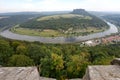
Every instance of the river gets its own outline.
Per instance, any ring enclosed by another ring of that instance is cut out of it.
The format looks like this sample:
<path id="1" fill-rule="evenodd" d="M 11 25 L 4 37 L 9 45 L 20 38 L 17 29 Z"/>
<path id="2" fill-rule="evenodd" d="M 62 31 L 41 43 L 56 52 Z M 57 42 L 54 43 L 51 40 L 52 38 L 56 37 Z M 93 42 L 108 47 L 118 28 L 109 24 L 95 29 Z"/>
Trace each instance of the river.
<path id="1" fill-rule="evenodd" d="M 45 37 L 33 36 L 23 35 L 12 33 L 12 32 L 8 30 L 3 30 L 5 31 L 0 32 L 0 35 L 6 38 L 14 39 L 17 40 L 32 41 L 38 41 L 44 43 L 71 43 L 83 41 L 91 39 L 104 37 L 108 35 L 111 35 L 113 33 L 117 33 L 118 31 L 117 27 L 114 25 L 108 22 L 106 23 L 111 27 L 109 29 L 103 32 L 95 33 L 85 36 L 70 37 L 69 38 L 63 37 L 55 37 L 53 38 L 49 37 Z"/>

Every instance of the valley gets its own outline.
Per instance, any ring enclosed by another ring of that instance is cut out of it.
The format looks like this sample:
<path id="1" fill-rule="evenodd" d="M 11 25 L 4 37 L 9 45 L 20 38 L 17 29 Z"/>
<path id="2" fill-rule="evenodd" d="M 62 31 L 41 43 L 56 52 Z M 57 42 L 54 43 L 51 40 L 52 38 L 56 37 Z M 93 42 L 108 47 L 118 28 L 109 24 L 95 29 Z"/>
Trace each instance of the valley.
<path id="1" fill-rule="evenodd" d="M 72 12 L 61 14 L 53 14 L 47 15 L 39 14 L 29 15 L 29 16 L 25 14 L 23 15 L 9 15 L 8 19 L 4 18 L 0 20 L 1 25 L 0 26 L 0 66 L 5 67 L 20 67 L 37 66 L 39 73 L 39 75 L 46 78 L 47 77 L 48 79 L 55 78 L 58 80 L 62 80 L 76 78 L 82 78 L 85 73 L 86 68 L 90 65 L 109 65 L 111 61 L 115 58 L 120 57 L 120 43 L 119 26 L 114 23 L 109 20 L 111 19 L 106 19 L 103 17 L 96 17 L 82 9 L 82 11 L 80 8 L 80 12 L 77 8 L 78 11 L 74 10 Z M 44 26 L 38 26 L 40 25 L 46 25 Z M 55 26 L 52 25 L 57 25 Z"/>
<path id="2" fill-rule="evenodd" d="M 72 12 L 64 14 L 59 14 L 59 15 L 57 14 L 44 16 L 44 15 L 40 17 L 35 18 L 21 24 L 16 25 L 9 30 L 12 31 L 14 33 L 25 35 L 32 36 L 49 37 L 69 37 L 84 36 L 95 33 L 102 32 L 108 29 L 109 29 L 109 28 L 108 24 L 104 22 L 104 21 L 97 17 L 90 14 L 86 11 L 83 9 L 76 9 L 72 11 Z"/>
<path id="3" fill-rule="evenodd" d="M 74 9 L 73 11 L 68 13 L 44 15 L 36 14 L 27 15 L 28 16 L 24 17 L 25 15 L 14 16 L 10 17 L 11 21 L 12 19 L 11 23 L 9 22 L 9 23 L 10 28 L 4 27 L 3 31 L 1 33 L 0 31 L 0 35 L 6 38 L 14 39 L 17 40 L 34 41 L 38 41 L 44 43 L 74 43 L 93 39 L 98 38 L 104 37 L 111 34 L 119 32 L 116 26 L 108 22 L 103 21 L 103 19 L 101 19 L 89 13 L 83 9 Z M 17 20 L 15 24 L 13 25 L 10 25 L 11 24 L 13 24 L 14 21 L 14 20 L 19 17 L 21 18 Z M 23 18 L 24 18 L 24 21 L 20 20 Z M 6 18 L 5 21 L 6 22 L 7 22 Z M 3 24 L 6 25 L 8 24 Z M 13 17 L 13 20 L 12 18 Z"/>
<path id="4" fill-rule="evenodd" d="M 46 37 L 32 36 L 17 34 L 14 33 L 10 31 L 8 30 L 10 29 L 2 31 L 0 34 L 2 36 L 6 38 L 18 40 L 27 41 L 33 41 L 31 42 L 38 41 L 44 43 L 54 43 L 52 44 L 59 43 L 74 43 L 88 40 L 96 38 L 106 37 L 104 36 L 110 35 L 114 33 L 117 33 L 118 31 L 117 27 L 114 25 L 108 22 L 106 23 L 111 27 L 109 29 L 103 32 L 102 32 L 91 34 L 84 36 L 80 36 L 66 37 Z"/>
<path id="5" fill-rule="evenodd" d="M 120 0 L 0 0 L 0 80 L 120 80 Z"/>

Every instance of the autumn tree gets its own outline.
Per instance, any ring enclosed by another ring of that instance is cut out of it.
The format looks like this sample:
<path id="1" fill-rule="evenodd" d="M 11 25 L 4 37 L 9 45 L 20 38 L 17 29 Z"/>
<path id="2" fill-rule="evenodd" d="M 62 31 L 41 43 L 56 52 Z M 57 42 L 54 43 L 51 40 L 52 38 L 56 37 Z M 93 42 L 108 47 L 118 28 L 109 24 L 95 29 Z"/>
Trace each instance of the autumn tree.
<path id="1" fill-rule="evenodd" d="M 62 76 L 61 71 L 64 67 L 64 63 L 63 58 L 61 55 L 59 55 L 52 53 L 50 57 L 46 57 L 42 59 L 41 60 L 41 73 L 43 76 L 52 77 L 60 78 Z M 51 75 L 51 73 L 52 73 L 52 74 Z"/>

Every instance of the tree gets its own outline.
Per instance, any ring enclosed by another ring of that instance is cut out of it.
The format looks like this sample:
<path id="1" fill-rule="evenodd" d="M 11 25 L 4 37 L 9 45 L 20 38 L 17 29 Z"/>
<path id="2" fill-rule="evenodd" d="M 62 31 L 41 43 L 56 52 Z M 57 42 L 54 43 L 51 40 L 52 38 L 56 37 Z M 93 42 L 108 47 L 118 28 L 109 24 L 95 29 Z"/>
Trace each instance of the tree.
<path id="1" fill-rule="evenodd" d="M 60 56 L 56 54 L 52 53 L 54 54 L 51 54 L 52 65 L 51 69 L 55 69 L 57 71 L 58 70 L 59 71 L 65 67 L 63 66 L 64 62 L 62 56 Z"/>
<path id="2" fill-rule="evenodd" d="M 0 40 L 0 65 L 5 66 L 6 66 L 7 62 L 9 57 L 12 56 L 13 51 L 14 50 L 10 47 L 9 42 L 8 42 L 4 40 Z"/>
<path id="3" fill-rule="evenodd" d="M 83 70 L 86 70 L 83 68 L 86 68 L 89 63 L 90 62 L 86 59 L 88 56 L 88 52 L 87 54 L 85 53 L 81 53 L 81 55 L 75 55 L 69 56 L 69 60 L 66 64 L 67 68 L 67 76 L 70 78 L 76 78 L 81 77 L 80 72 L 84 73 L 83 72 Z M 84 72 L 85 72 L 86 71 L 84 71 Z"/>
<path id="4" fill-rule="evenodd" d="M 27 50 L 26 46 L 22 45 L 18 45 L 20 46 L 17 46 L 16 51 L 17 54 L 20 54 L 27 55 Z"/>
<path id="5" fill-rule="evenodd" d="M 96 59 L 94 62 L 94 64 L 99 65 L 110 65 L 110 62 L 116 57 L 112 56 L 110 57 L 108 56 L 104 58 L 99 59 L 101 58 Z"/>
<path id="6" fill-rule="evenodd" d="M 41 75 L 43 76 L 50 77 L 54 77 L 59 78 L 63 75 L 61 74 L 62 72 L 63 67 L 64 69 L 64 64 L 63 57 L 56 54 L 52 53 L 50 57 L 46 57 L 42 59 L 41 60 L 41 68 L 40 66 L 41 71 Z M 52 73 L 52 74 L 51 75 L 51 73 Z"/>
<path id="7" fill-rule="evenodd" d="M 42 45 L 43 46 L 32 44 L 30 46 L 29 44 L 28 51 L 28 56 L 32 59 L 34 60 L 35 64 L 35 65 L 39 65 L 40 63 L 40 59 L 50 55 L 50 50 L 46 48 L 46 47 Z"/>
<path id="8" fill-rule="evenodd" d="M 11 45 L 13 48 L 15 52 L 16 50 L 16 48 L 21 44 L 23 44 L 21 42 L 17 41 L 12 41 Z"/>
<path id="9" fill-rule="evenodd" d="M 19 67 L 26 66 L 34 66 L 34 64 L 33 60 L 28 57 L 24 55 L 14 55 L 10 57 L 8 64 L 8 66 L 15 66 Z"/>

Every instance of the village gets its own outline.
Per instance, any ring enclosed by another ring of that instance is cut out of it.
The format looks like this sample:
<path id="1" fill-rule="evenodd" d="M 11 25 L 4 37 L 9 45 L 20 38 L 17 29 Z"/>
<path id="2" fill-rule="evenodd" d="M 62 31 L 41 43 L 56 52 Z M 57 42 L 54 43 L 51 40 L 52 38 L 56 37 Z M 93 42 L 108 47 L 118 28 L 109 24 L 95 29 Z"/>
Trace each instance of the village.
<path id="1" fill-rule="evenodd" d="M 118 35 L 113 35 L 109 36 L 96 39 L 89 40 L 85 41 L 80 44 L 81 47 L 86 46 L 95 46 L 101 44 L 114 44 L 120 42 L 120 34 L 116 34 Z"/>

